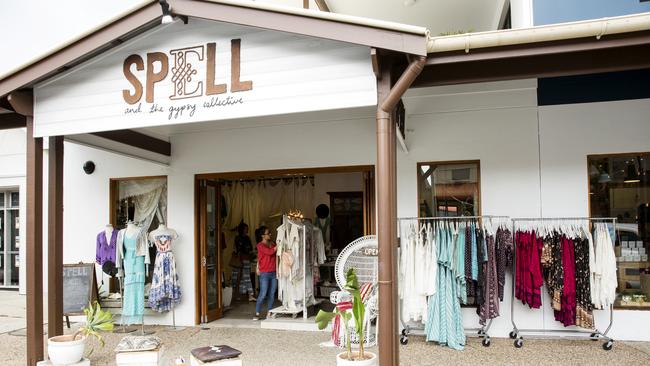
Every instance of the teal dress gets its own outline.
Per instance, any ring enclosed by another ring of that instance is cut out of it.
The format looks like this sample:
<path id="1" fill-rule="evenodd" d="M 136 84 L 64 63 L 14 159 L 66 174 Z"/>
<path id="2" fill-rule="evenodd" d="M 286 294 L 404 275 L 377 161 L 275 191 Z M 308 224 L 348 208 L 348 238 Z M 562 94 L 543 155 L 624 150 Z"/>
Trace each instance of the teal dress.
<path id="1" fill-rule="evenodd" d="M 466 341 L 462 322 L 460 303 L 460 291 L 461 283 L 457 279 L 458 268 L 457 261 L 459 253 L 455 249 L 455 243 L 458 238 L 451 231 L 449 227 L 439 227 L 436 231 L 436 239 L 438 259 L 438 283 L 437 292 L 429 298 L 429 321 L 425 326 L 426 339 L 459 350 L 463 349 Z"/>
<path id="2" fill-rule="evenodd" d="M 122 323 L 126 325 L 143 323 L 144 304 L 145 269 L 144 256 L 136 256 L 136 245 L 137 237 L 131 238 L 125 235 L 124 240 L 124 256 L 123 265 L 125 277 L 124 278 L 124 288 L 122 318 Z"/>

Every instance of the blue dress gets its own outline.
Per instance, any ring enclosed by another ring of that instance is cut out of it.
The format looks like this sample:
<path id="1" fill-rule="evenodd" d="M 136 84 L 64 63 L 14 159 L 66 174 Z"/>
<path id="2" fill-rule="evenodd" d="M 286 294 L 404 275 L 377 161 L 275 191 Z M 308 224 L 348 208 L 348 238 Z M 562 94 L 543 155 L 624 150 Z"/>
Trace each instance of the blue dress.
<path id="1" fill-rule="evenodd" d="M 124 262 L 123 264 L 125 277 L 124 282 L 124 288 L 122 316 L 122 324 L 128 325 L 133 324 L 143 324 L 144 303 L 145 269 L 144 256 L 136 256 L 136 249 L 137 235 L 131 239 L 125 235 L 124 240 Z"/>
<path id="2" fill-rule="evenodd" d="M 455 243 L 457 238 L 451 231 L 449 227 L 438 227 L 436 231 L 436 237 L 438 260 L 438 285 L 437 292 L 429 298 L 429 321 L 425 326 L 426 339 L 459 350 L 463 349 L 466 341 L 462 322 L 460 303 L 461 296 L 460 291 L 461 284 L 455 276 L 458 272 L 457 259 L 458 254 L 455 250 Z"/>

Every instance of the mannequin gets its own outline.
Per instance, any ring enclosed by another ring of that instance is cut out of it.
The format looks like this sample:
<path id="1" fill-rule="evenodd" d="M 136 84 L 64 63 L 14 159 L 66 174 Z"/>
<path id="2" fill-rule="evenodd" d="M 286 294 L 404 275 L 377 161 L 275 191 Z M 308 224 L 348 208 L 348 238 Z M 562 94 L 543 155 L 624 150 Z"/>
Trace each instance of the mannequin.
<path id="1" fill-rule="evenodd" d="M 151 231 L 148 237 L 149 241 L 155 244 L 159 252 L 165 252 L 171 250 L 171 242 L 179 237 L 178 236 L 177 232 L 173 229 L 166 227 L 164 223 L 161 223 L 156 230 Z"/>
<path id="2" fill-rule="evenodd" d="M 121 273 L 117 275 L 124 276 L 124 291 L 122 315 L 122 323 L 127 325 L 134 324 L 143 324 L 144 304 L 144 284 L 147 271 L 146 266 L 149 258 L 146 241 L 142 241 L 141 229 L 132 222 L 129 222 L 126 229 L 120 230 L 117 248 L 117 263 Z"/>
<path id="3" fill-rule="evenodd" d="M 129 221 L 125 230 L 126 230 L 125 234 L 130 237 L 131 237 L 137 233 L 140 229 L 136 224 L 130 221 Z"/>
<path id="4" fill-rule="evenodd" d="M 149 294 L 149 304 L 152 310 L 163 312 L 173 310 L 175 305 L 179 303 L 181 299 L 181 294 L 180 283 L 176 272 L 175 259 L 172 249 L 172 242 L 179 237 L 175 230 L 167 227 L 162 223 L 156 229 L 149 234 L 149 241 L 154 243 L 157 249 L 151 286 Z"/>
<path id="5" fill-rule="evenodd" d="M 114 230 L 113 226 L 111 224 L 107 224 L 105 228 L 105 235 L 107 242 L 110 241 L 110 238 Z"/>
<path id="6" fill-rule="evenodd" d="M 96 239 L 96 263 L 103 266 L 107 262 L 112 262 L 114 266 L 116 259 L 116 247 L 118 239 L 117 232 L 114 231 L 113 226 L 109 224 L 101 232 L 97 234 Z"/>

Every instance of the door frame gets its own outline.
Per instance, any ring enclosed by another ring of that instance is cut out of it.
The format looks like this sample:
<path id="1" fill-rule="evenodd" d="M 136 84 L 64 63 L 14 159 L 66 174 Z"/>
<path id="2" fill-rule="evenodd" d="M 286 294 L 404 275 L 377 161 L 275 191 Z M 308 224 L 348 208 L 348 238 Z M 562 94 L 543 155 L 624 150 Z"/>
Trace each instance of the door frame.
<path id="1" fill-rule="evenodd" d="M 265 176 L 300 175 L 308 175 L 338 173 L 362 173 L 362 178 L 361 186 L 365 187 L 365 173 L 370 172 L 374 174 L 375 170 L 375 165 L 354 165 L 350 166 L 343 166 L 300 168 L 230 172 L 195 174 L 194 182 L 195 228 L 195 318 L 195 324 L 200 325 L 204 315 L 202 307 L 202 293 L 201 250 L 202 241 L 201 212 L 201 181 L 206 180 L 231 179 L 240 179 L 261 177 Z M 221 248 L 220 235 L 217 235 L 218 241 L 217 246 Z M 371 204 L 371 209 L 376 216 L 375 205 Z M 222 288 L 218 285 L 220 292 Z"/>

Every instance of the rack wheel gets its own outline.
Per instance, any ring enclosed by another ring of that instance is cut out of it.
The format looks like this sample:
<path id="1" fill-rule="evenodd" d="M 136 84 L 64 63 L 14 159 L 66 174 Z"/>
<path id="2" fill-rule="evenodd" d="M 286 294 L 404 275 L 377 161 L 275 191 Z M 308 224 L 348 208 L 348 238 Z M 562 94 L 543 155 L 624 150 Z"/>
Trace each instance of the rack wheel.
<path id="1" fill-rule="evenodd" d="M 405 327 L 403 330 L 402 328 L 401 335 L 405 337 L 406 335 L 407 337 L 407 331 Z"/>
<path id="2" fill-rule="evenodd" d="M 491 341 L 489 337 L 482 339 L 482 345 L 485 347 L 489 347 L 491 343 Z"/>
<path id="3" fill-rule="evenodd" d="M 596 341 L 598 340 L 598 336 L 600 336 L 596 333 L 592 333 L 590 334 L 590 338 L 592 341 Z"/>
<path id="4" fill-rule="evenodd" d="M 519 338 L 514 341 L 514 346 L 517 348 L 521 348 L 523 345 L 523 339 Z"/>
<path id="5" fill-rule="evenodd" d="M 511 331 L 509 334 L 510 339 L 516 339 L 517 337 L 517 333 L 515 331 Z"/>
<path id="6" fill-rule="evenodd" d="M 408 343 L 408 336 L 404 335 L 403 334 L 400 338 L 400 344 L 405 345 L 409 344 Z"/>
<path id="7" fill-rule="evenodd" d="M 485 333 L 483 329 L 479 329 L 481 330 L 478 330 L 478 335 L 481 336 L 485 334 Z"/>
<path id="8" fill-rule="evenodd" d="M 606 351 L 610 351 L 613 347 L 613 340 L 612 342 L 611 340 L 604 343 L 603 342 L 602 348 Z"/>

